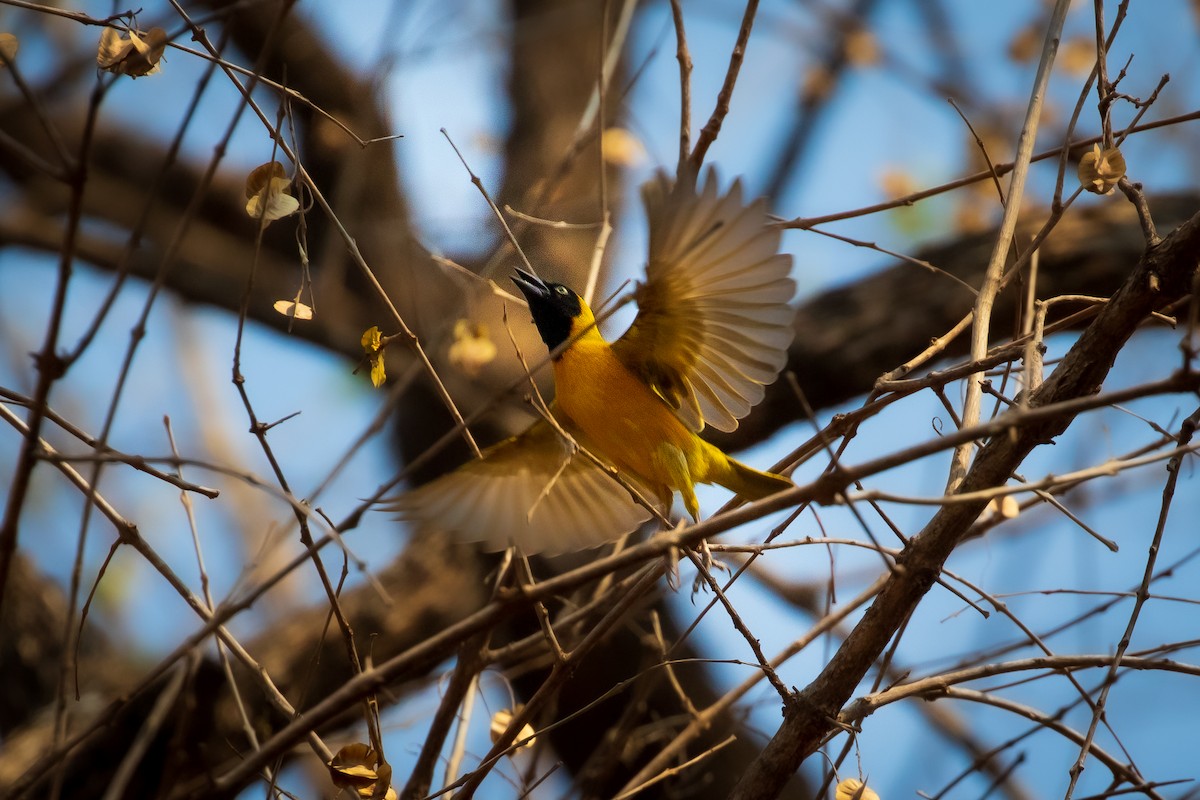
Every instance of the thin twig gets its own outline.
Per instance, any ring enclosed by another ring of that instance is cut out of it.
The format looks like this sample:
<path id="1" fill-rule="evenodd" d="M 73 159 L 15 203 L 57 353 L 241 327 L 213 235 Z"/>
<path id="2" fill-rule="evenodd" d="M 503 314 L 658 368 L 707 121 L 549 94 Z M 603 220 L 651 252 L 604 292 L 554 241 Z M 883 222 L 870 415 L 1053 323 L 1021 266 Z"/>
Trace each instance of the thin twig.
<path id="1" fill-rule="evenodd" d="M 486 776 L 504 754 L 522 743 L 517 738 L 525 727 L 558 690 L 562 684 L 575 669 L 575 665 L 607 637 L 609 631 L 631 611 L 655 585 L 663 573 L 660 563 L 644 567 L 636 585 L 617 600 L 608 614 L 591 628 L 583 639 L 563 660 L 555 663 L 550 674 L 520 711 L 516 713 L 503 733 L 494 737 L 494 744 L 476 769 L 466 777 L 457 796 L 463 800 L 470 800 Z"/>
<path id="2" fill-rule="evenodd" d="M 482 181 L 473 171 L 446 129 L 442 127 L 439 131 L 447 141 L 458 157 L 463 167 L 467 172 L 471 182 L 481 194 L 503 229 L 508 240 L 520 257 L 526 268 L 532 274 L 537 276 L 537 272 L 534 268 L 497 205 L 492 199 Z"/>
<path id="3" fill-rule="evenodd" d="M 1200 407 L 1181 424 L 1178 440 L 1181 445 L 1177 454 L 1173 455 L 1166 467 L 1168 477 L 1163 489 L 1160 511 L 1152 540 L 1149 547 L 1142 580 L 1137 591 L 1133 608 L 1109 668 L 1098 698 L 1094 706 L 1088 729 L 1080 746 L 1080 753 L 1069 771 L 1071 778 L 1064 799 L 1069 800 L 1082 773 L 1099 724 L 1103 717 L 1109 693 L 1114 683 L 1142 610 L 1149 596 L 1149 589 L 1175 491 L 1184 455 L 1195 449 L 1189 446 L 1200 420 Z"/>
<path id="4" fill-rule="evenodd" d="M 315 201 L 322 210 L 344 244 L 349 255 L 379 300 L 383 303 L 432 381 L 439 398 L 446 407 L 456 424 L 456 429 L 477 456 L 480 451 L 463 418 L 415 333 L 410 328 L 366 261 L 353 236 L 348 232 L 315 182 L 305 169 L 297 156 L 252 97 L 251 88 L 243 84 L 232 71 L 222 64 L 222 68 L 249 108 L 253 111 L 267 131 L 271 134 L 272 140 L 297 168 L 298 177 L 305 182 Z M 176 0 L 169 1 L 187 24 L 194 37 L 212 56 L 220 58 L 204 31 L 193 22 Z"/>
<path id="5" fill-rule="evenodd" d="M 813 226 L 871 215 L 890 210 L 914 205 L 919 201 L 950 192 L 992 178 L 992 169 L 975 172 L 951 181 L 882 202 L 849 210 L 813 217 L 798 217 L 781 221 L 778 226 L 785 229 L 807 230 Z M 1139 133 L 1162 128 L 1173 127 L 1183 123 L 1200 119 L 1200 109 L 1164 119 L 1155 121 L 1129 129 L 1129 133 Z M 1064 150 L 1073 151 L 1101 141 L 1101 136 L 1092 136 L 1062 144 L 1034 155 L 1031 159 L 1031 163 L 1061 156 Z M 1001 176 L 1011 173 L 1015 165 L 1013 161 L 994 165 L 993 169 Z"/>
<path id="6" fill-rule="evenodd" d="M 177 712 L 176 704 L 179 700 L 185 685 L 191 668 L 199 659 L 194 657 L 192 665 L 181 665 L 177 667 L 167 683 L 162 689 L 133 740 L 124 750 L 124 754 L 102 796 L 102 800 L 117 800 L 128 796 L 126 792 L 143 758 L 170 715 Z"/>
<path id="7" fill-rule="evenodd" d="M 762 673 L 756 673 L 707 707 L 666 745 L 622 787 L 621 792 L 627 792 L 651 779 L 657 774 L 668 768 L 690 743 L 711 726 L 715 720 L 728 711 L 763 679 Z M 883 578 L 877 580 L 843 607 L 822 617 L 801 637 L 793 642 L 768 663 L 777 668 L 843 621 L 873 598 L 883 583 Z"/>
<path id="8" fill-rule="evenodd" d="M 466 641 L 459 650 L 453 671 L 437 708 L 430 720 L 429 729 L 406 783 L 400 793 L 402 800 L 425 797 L 430 789 L 434 770 L 438 762 L 446 739 L 456 719 L 460 720 L 460 736 L 465 726 L 458 715 L 460 707 L 464 708 L 463 715 L 467 715 L 465 705 L 474 693 L 482 664 L 481 653 L 488 635 L 480 634 Z M 452 773 L 448 765 L 448 779 Z"/>
<path id="9" fill-rule="evenodd" d="M 698 173 L 708 150 L 719 134 L 725 117 L 730 109 L 730 103 L 739 72 L 742 65 L 758 6 L 758 0 L 747 0 L 746 6 L 723 84 L 718 94 L 716 104 L 711 116 L 698 135 L 696 144 L 690 156 L 691 168 Z"/>
<path id="10" fill-rule="evenodd" d="M 1001 224 L 975 305 L 970 351 L 973 360 L 979 360 L 987 354 L 989 341 L 991 310 L 1000 285 L 1009 250 L 1012 245 L 1045 96 L 1070 0 L 1057 0 L 1047 25 L 1046 36 L 1017 149 L 1017 153 Z M 979 420 L 982 375 L 977 373 L 967 379 L 962 418 L 964 426 L 972 426 Z M 947 483 L 947 494 L 955 492 L 966 475 L 974 445 L 968 441 L 955 450 Z"/>
<path id="11" fill-rule="evenodd" d="M 677 173 L 682 174 L 688 158 L 690 149 L 691 115 L 691 86 L 690 79 L 693 68 L 693 64 L 687 42 L 682 9 L 680 0 L 670 0 L 677 45 L 676 52 L 680 75 L 680 116 L 679 149 Z"/>
<path id="12" fill-rule="evenodd" d="M 643 783 L 621 792 L 613 800 L 628 800 L 641 792 L 662 781 L 682 773 L 693 766 L 703 761 L 738 739 L 735 735 L 731 735 L 720 742 L 682 763 L 665 769 Z"/>
<path id="13" fill-rule="evenodd" d="M 227 651 L 218 638 L 216 644 L 219 660 L 233 699 L 242 727 L 242 731 L 251 747 L 255 749 L 259 746 L 258 736 L 242 698 L 242 694 L 238 686 Z M 211 591 L 210 582 L 205 562 L 193 505 L 190 496 L 185 492 L 180 492 L 180 501 L 184 509 L 191 537 L 201 584 L 201 593 L 210 613 L 216 608 Z M 163 423 L 172 454 L 178 457 L 178 450 L 169 417 L 164 416 Z M 274 772 L 266 767 L 268 779 L 274 780 Z"/>

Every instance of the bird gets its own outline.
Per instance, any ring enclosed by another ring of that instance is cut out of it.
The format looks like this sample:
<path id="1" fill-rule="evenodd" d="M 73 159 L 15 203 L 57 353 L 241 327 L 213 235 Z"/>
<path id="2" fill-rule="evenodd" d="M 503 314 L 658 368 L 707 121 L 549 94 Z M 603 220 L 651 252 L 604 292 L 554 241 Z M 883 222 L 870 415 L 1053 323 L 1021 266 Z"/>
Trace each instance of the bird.
<path id="1" fill-rule="evenodd" d="M 751 469 L 699 436 L 705 426 L 728 432 L 760 401 L 785 364 L 792 335 L 792 256 L 779 252 L 780 232 L 770 222 L 763 199 L 745 203 L 740 180 L 723 193 L 711 167 L 701 179 L 695 171 L 683 171 L 674 180 L 661 171 L 641 189 L 650 230 L 646 275 L 633 292 L 639 310 L 627 332 L 611 343 L 604 338 L 588 305 L 573 289 L 518 269 L 512 279 L 528 303 L 532 320 L 552 357 L 556 398 L 547 406 L 552 419 L 541 418 L 523 432 L 482 451 L 481 456 L 428 483 L 384 501 L 383 508 L 420 525 L 443 529 L 462 540 L 480 542 L 491 551 L 517 546 L 527 555 L 553 555 L 599 546 L 630 533 L 653 516 L 667 513 L 677 492 L 690 518 L 701 520 L 694 485 L 716 483 L 753 502 L 793 486 L 787 476 Z"/>

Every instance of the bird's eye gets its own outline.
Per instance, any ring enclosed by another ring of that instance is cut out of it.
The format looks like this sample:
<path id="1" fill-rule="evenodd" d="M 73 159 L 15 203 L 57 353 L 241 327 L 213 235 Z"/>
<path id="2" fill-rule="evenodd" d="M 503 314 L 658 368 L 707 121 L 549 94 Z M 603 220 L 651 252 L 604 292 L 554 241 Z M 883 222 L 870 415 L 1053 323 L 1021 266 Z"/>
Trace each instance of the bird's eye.
<path id="1" fill-rule="evenodd" d="M 568 295 L 569 291 L 565 286 L 560 285 L 555 287 L 556 292 L 561 295 Z"/>

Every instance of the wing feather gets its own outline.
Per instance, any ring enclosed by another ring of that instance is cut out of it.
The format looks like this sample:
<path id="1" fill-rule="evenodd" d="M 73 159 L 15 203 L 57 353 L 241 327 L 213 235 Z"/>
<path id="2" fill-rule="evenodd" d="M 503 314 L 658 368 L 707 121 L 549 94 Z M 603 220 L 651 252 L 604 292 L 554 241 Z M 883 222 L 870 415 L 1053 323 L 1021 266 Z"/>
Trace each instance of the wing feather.
<path id="1" fill-rule="evenodd" d="M 674 407 L 682 420 L 697 432 L 707 424 L 724 431 L 733 431 L 739 422 L 762 397 L 785 364 L 793 332 L 790 302 L 796 287 L 790 276 L 792 256 L 778 253 L 780 232 L 769 224 L 764 200 L 745 203 L 739 181 L 722 195 L 711 169 L 697 189 L 695 176 L 684 176 L 674 183 L 662 172 L 644 187 L 643 196 L 651 228 L 646 280 L 637 290 L 638 314 L 630 328 L 612 347 L 620 359 Z"/>
<path id="2" fill-rule="evenodd" d="M 517 544 L 528 554 L 543 553 L 549 555 L 601 545 L 631 532 L 651 516 L 648 511 L 634 502 L 627 491 L 587 457 L 573 453 L 550 424 L 539 420 L 523 433 L 485 450 L 483 456 L 429 483 L 383 502 L 380 507 L 424 528 L 445 530 L 463 540 L 481 542 L 491 551 Z M 558 413 L 559 419 L 580 443 L 588 447 L 587 439 Z M 623 474 L 644 496 L 654 501 L 655 495 L 651 489 Z"/>

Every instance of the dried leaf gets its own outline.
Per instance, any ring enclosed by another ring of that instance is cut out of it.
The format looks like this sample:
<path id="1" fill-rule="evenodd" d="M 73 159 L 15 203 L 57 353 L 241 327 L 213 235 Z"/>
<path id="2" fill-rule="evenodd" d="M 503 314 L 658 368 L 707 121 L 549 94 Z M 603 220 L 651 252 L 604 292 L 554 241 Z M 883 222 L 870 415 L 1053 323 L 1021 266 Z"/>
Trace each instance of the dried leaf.
<path id="1" fill-rule="evenodd" d="M 523 706 L 518 704 L 513 710 L 501 709 L 492 717 L 490 725 L 490 735 L 493 745 L 497 742 L 511 723 L 515 715 L 523 711 Z M 527 723 L 521 729 L 514 740 L 518 742 L 525 740 L 518 749 L 530 747 L 534 744 L 535 730 Z"/>
<path id="2" fill-rule="evenodd" d="M 884 196 L 890 200 L 906 196 L 913 193 L 919 188 L 917 182 L 910 173 L 898 167 L 887 167 L 879 177 L 879 184 Z"/>
<path id="3" fill-rule="evenodd" d="M 377 326 L 372 326 L 364 332 L 360 340 L 361 345 L 367 354 L 372 354 L 378 352 L 381 346 L 382 340 L 382 336 L 380 331 Z"/>
<path id="4" fill-rule="evenodd" d="M 7 67 L 9 62 L 14 61 L 19 48 L 19 41 L 15 35 L 6 32 L 0 34 L 0 68 Z"/>
<path id="5" fill-rule="evenodd" d="M 1102 151 L 1098 143 L 1093 146 L 1092 151 L 1083 155 L 1078 166 L 1078 175 L 1081 185 L 1088 191 L 1103 195 L 1111 194 L 1113 190 L 1126 171 L 1126 165 L 1123 155 L 1116 146 Z"/>
<path id="6" fill-rule="evenodd" d="M 803 76 L 802 87 L 802 97 L 807 101 L 813 101 L 823 99 L 828 95 L 835 85 L 834 76 L 831 71 L 821 65 L 817 64 L 809 67 Z"/>
<path id="7" fill-rule="evenodd" d="M 851 778 L 840 781 L 836 788 L 835 795 L 835 800 L 880 800 L 879 795 L 860 780 Z"/>
<path id="8" fill-rule="evenodd" d="M 994 498 L 988 502 L 985 511 L 1004 519 L 1013 519 L 1020 515 L 1020 504 L 1013 495 L 1005 495 L 1003 496 Z"/>
<path id="9" fill-rule="evenodd" d="M 352 743 L 341 748 L 334 756 L 328 764 L 332 781 L 339 788 L 350 788 L 356 790 L 360 787 L 372 782 L 376 779 L 375 768 L 379 755 L 366 743 Z"/>
<path id="10" fill-rule="evenodd" d="M 246 212 L 253 219 L 265 218 L 267 223 L 290 215 L 299 210 L 299 201 L 287 192 L 291 182 L 287 177 L 283 165 L 278 162 L 272 161 L 258 166 L 248 174 L 245 188 L 247 199 Z"/>
<path id="11" fill-rule="evenodd" d="M 313 310 L 309 305 L 288 300 L 279 300 L 274 303 L 274 309 L 279 313 L 290 318 L 302 320 L 311 320 L 313 317 Z"/>
<path id="12" fill-rule="evenodd" d="M 845 50 L 847 61 L 854 66 L 861 67 L 871 66 L 878 63 L 880 59 L 879 47 L 875 36 L 867 29 L 860 27 L 856 27 L 847 34 L 845 41 Z"/>
<path id="13" fill-rule="evenodd" d="M 354 743 L 342 747 L 328 764 L 331 780 L 338 789 L 348 789 L 361 798 L 381 798 L 385 800 L 394 800 L 399 796 L 390 785 L 392 770 L 389 764 L 381 758 L 375 750 L 365 743 Z"/>
<path id="14" fill-rule="evenodd" d="M 162 28 L 154 27 L 143 35 L 131 30 L 125 32 L 127 38 L 121 36 L 121 32 L 114 28 L 105 28 L 102 33 L 97 52 L 97 63 L 100 69 L 117 74 L 123 74 L 136 77 L 158 73 L 160 69 L 157 63 L 162 59 L 167 41 L 167 34 Z"/>
<path id="15" fill-rule="evenodd" d="M 245 195 L 248 199 L 258 194 L 267 187 L 272 179 L 286 179 L 286 170 L 280 162 L 272 161 L 261 164 L 253 169 L 247 176 L 245 184 Z"/>
<path id="16" fill-rule="evenodd" d="M 1005 495 L 1000 502 L 1000 514 L 1007 519 L 1012 519 L 1017 517 L 1020 513 L 1020 504 L 1014 496 L 1010 495 Z"/>
<path id="17" fill-rule="evenodd" d="M 271 187 L 262 194 L 253 196 L 247 203 L 246 212 L 251 218 L 258 219 L 264 217 L 269 222 L 291 215 L 299 210 L 299 201 L 285 192 L 289 182 L 281 179 L 273 179 Z"/>
<path id="18" fill-rule="evenodd" d="M 640 140 L 632 133 L 624 128 L 616 127 L 609 127 L 602 132 L 601 145 L 604 160 L 610 164 L 623 167 L 634 167 L 646 160 L 646 151 Z"/>
<path id="19" fill-rule="evenodd" d="M 482 368 L 496 358 L 497 347 L 490 338 L 488 328 L 480 323 L 473 323 L 466 319 L 460 319 L 455 323 L 453 344 L 449 348 L 450 363 L 470 377 L 477 377 Z"/>
<path id="20" fill-rule="evenodd" d="M 386 371 L 384 357 L 382 335 L 377 326 L 372 326 L 363 333 L 360 342 L 370 363 L 370 375 L 374 387 L 378 388 L 386 382 Z"/>
<path id="21" fill-rule="evenodd" d="M 1020 29 L 1008 45 L 1008 57 L 1017 62 L 1026 62 L 1034 58 L 1038 54 L 1044 34 L 1039 24 L 1029 24 Z"/>
<path id="22" fill-rule="evenodd" d="M 1095 38 L 1085 35 L 1081 35 L 1070 38 L 1063 42 L 1059 49 L 1058 64 L 1067 71 L 1078 76 L 1085 77 L 1096 63 L 1096 55 Z"/>
<path id="23" fill-rule="evenodd" d="M 381 387 L 386 381 L 386 372 L 383 354 L 379 353 L 372 357 L 371 362 L 371 372 L 370 374 L 372 383 L 375 388 Z"/>

